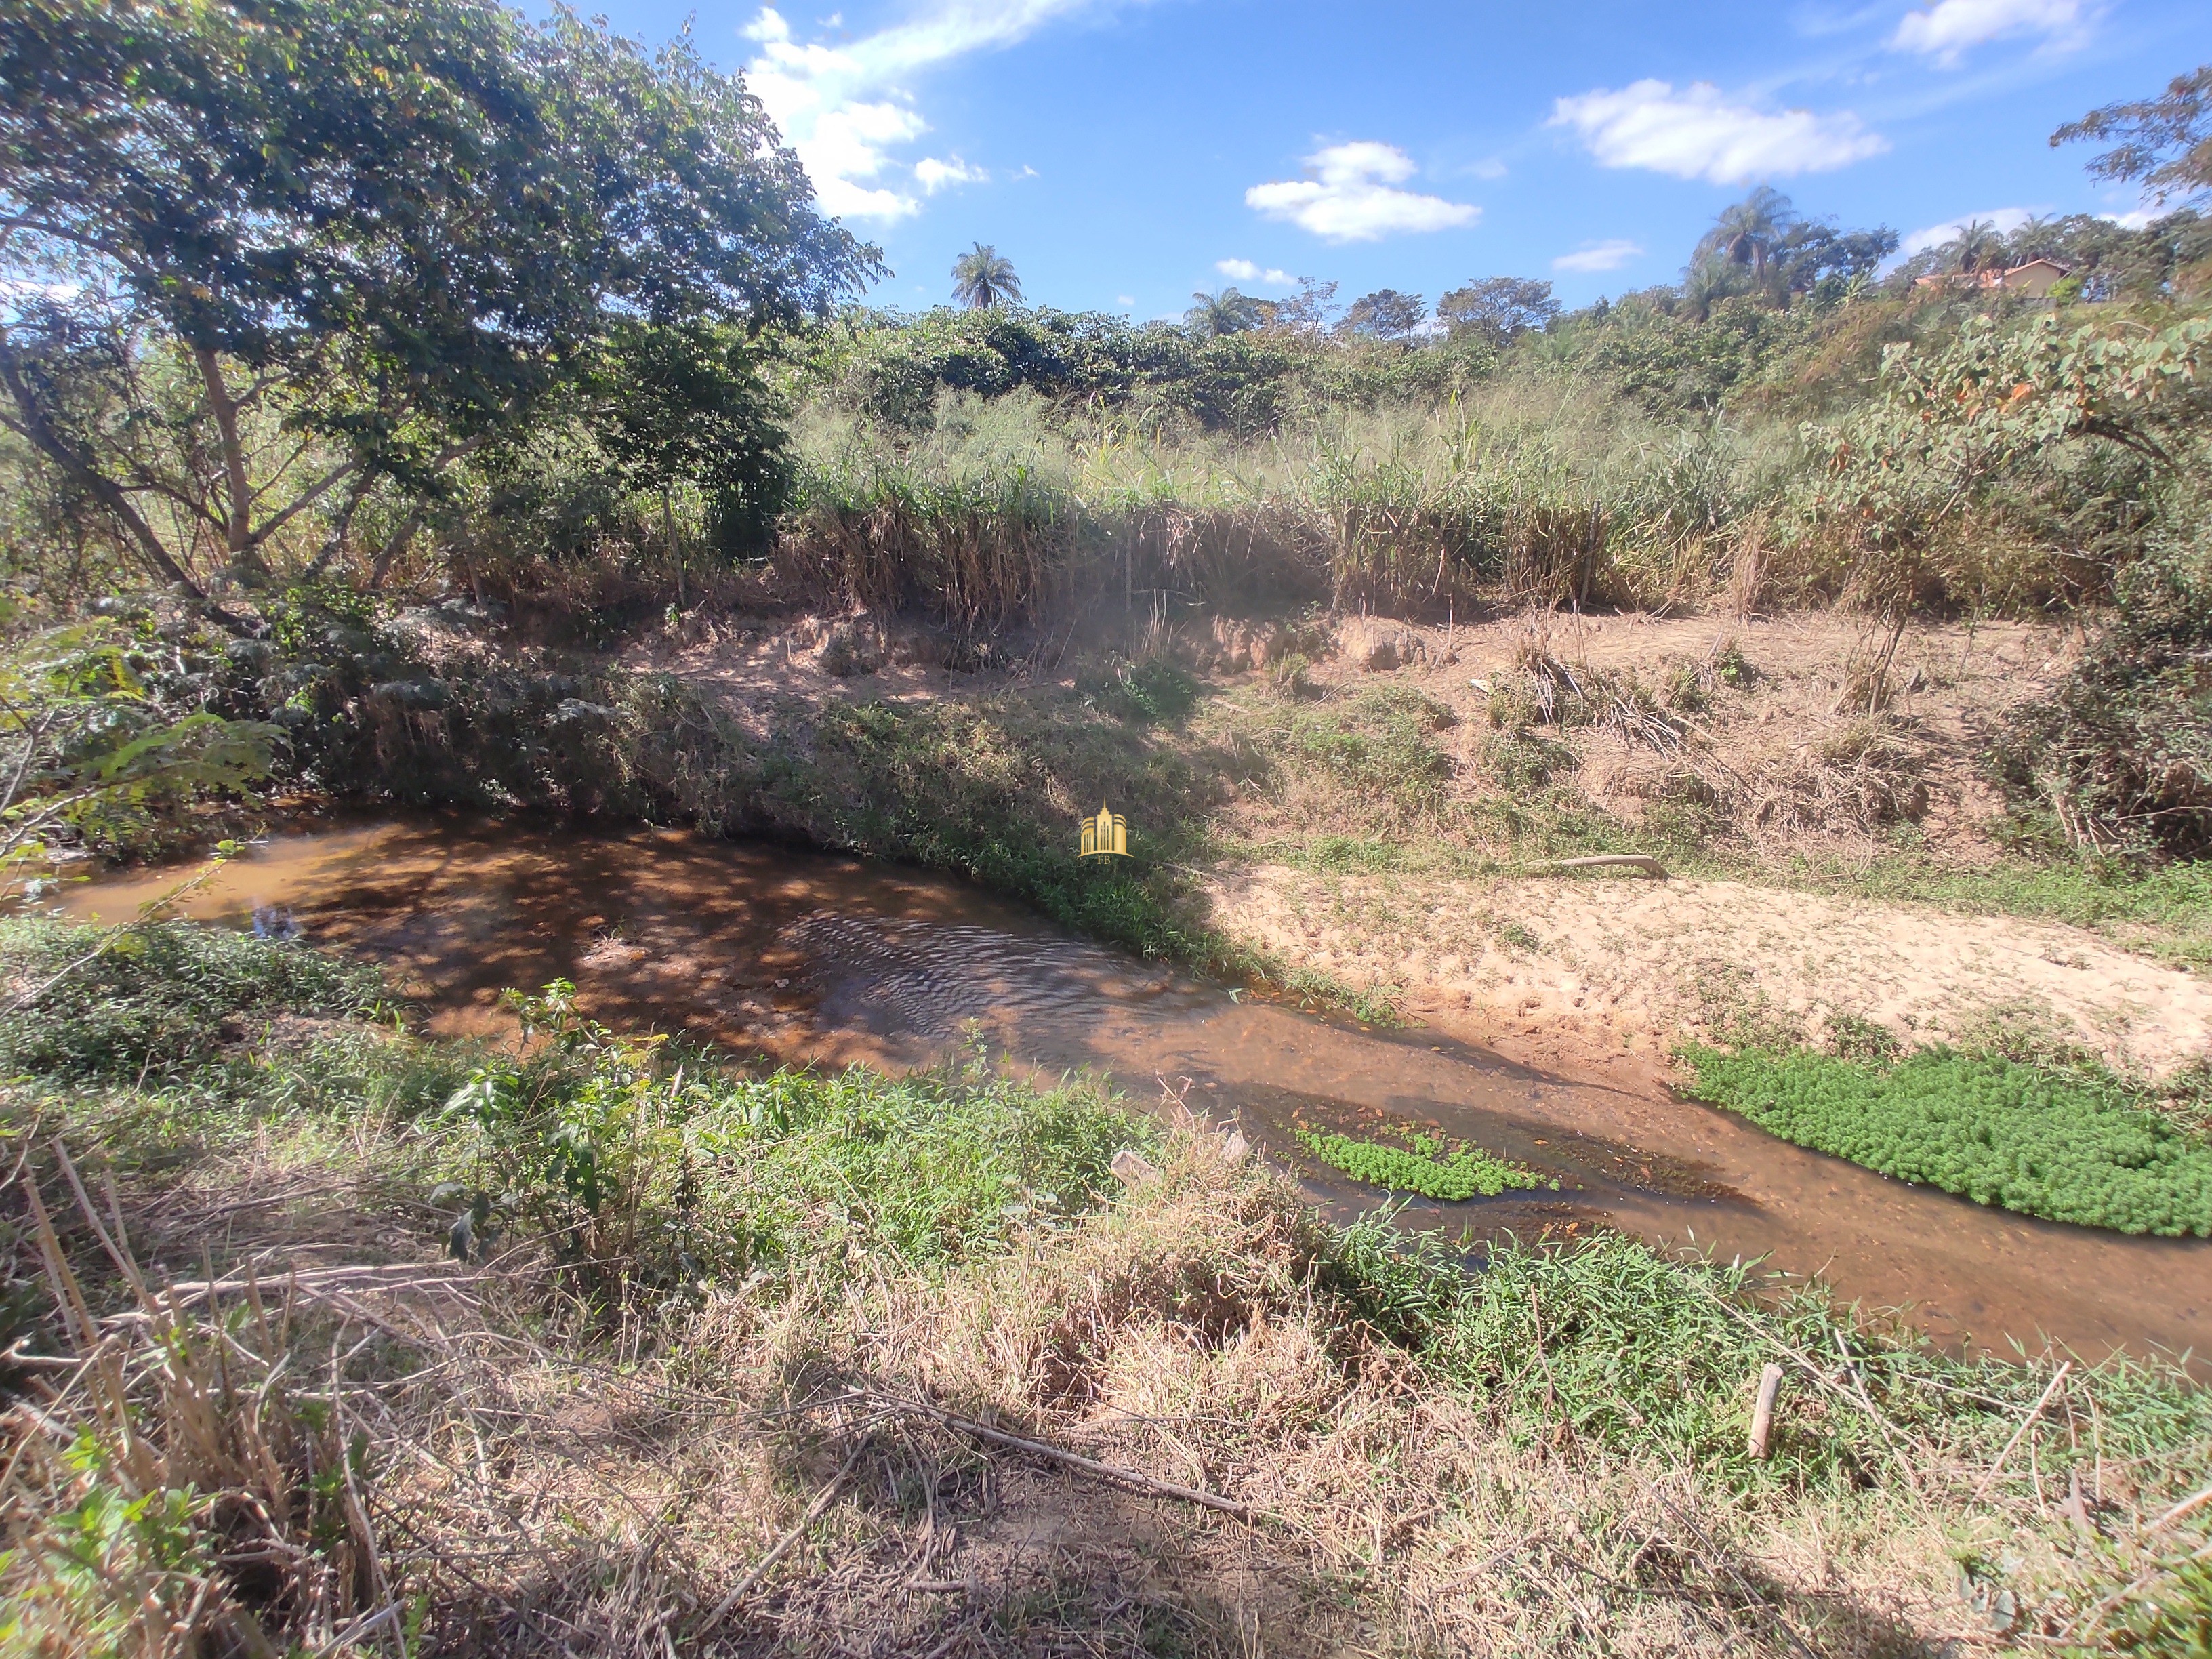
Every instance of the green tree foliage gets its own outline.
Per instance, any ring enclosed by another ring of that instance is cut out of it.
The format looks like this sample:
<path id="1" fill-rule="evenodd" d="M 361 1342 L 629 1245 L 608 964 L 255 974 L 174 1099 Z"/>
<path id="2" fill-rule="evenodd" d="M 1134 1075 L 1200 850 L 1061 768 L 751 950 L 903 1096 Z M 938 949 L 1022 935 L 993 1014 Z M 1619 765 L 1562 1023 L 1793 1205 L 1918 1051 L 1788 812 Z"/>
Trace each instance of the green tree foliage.
<path id="1" fill-rule="evenodd" d="M 1738 1113 L 1780 1137 L 1905 1181 L 2046 1219 L 2139 1234 L 2212 1236 L 2212 1147 L 2140 1108 L 2112 1087 L 2009 1061 L 1926 1049 L 1892 1066 L 1862 1064 L 1814 1052 L 1725 1054 L 1693 1047 L 1686 1056 L 1696 1073 L 1692 1096 Z"/>
<path id="2" fill-rule="evenodd" d="M 156 576 L 198 593 L 209 562 L 264 562 L 278 536 L 312 509 L 343 527 L 380 482 L 434 494 L 460 456 L 508 436 L 592 363 L 630 319 L 665 326 L 735 322 L 756 331 L 824 312 L 877 269 L 874 255 L 816 212 L 804 173 L 749 94 L 678 45 L 654 58 L 562 9 L 536 23 L 482 0 L 33 0 L 0 14 L 0 264 L 30 295 L 0 327 L 0 421 L 94 499 Z M 149 424 L 169 433 L 152 470 L 142 434 Z"/>
<path id="3" fill-rule="evenodd" d="M 0 653 L 0 896 L 13 890 L 19 869 L 45 859 L 58 839 L 68 836 L 108 847 L 144 848 L 198 796 L 242 789 L 268 776 L 281 732 L 270 723 L 227 718 L 206 707 L 210 679 L 207 659 L 189 662 L 175 647 L 140 629 L 97 620 L 22 636 Z"/>
<path id="4" fill-rule="evenodd" d="M 1184 327 L 1198 338 L 1214 338 L 1246 331 L 1263 325 L 1267 315 L 1261 301 L 1243 295 L 1232 286 L 1211 295 L 1201 292 L 1193 294 L 1194 304 L 1185 313 Z"/>
<path id="5" fill-rule="evenodd" d="M 1341 336 L 1404 343 L 1411 340 L 1428 313 L 1423 297 L 1386 288 L 1353 300 L 1335 330 Z"/>
<path id="6" fill-rule="evenodd" d="M 2058 129 L 2050 141 L 2053 147 L 2081 141 L 2114 143 L 2112 147 L 2087 164 L 2091 176 L 2109 180 L 2138 182 L 2154 200 L 2189 202 L 2212 192 L 2212 64 L 2173 78 L 2164 94 L 2152 99 L 2108 105 Z"/>
<path id="7" fill-rule="evenodd" d="M 1020 304 L 1023 297 L 1019 282 L 1012 262 L 998 253 L 994 246 L 978 242 L 956 261 L 951 272 L 955 283 L 953 295 L 956 304 L 970 310 L 998 308 Z"/>
<path id="8" fill-rule="evenodd" d="M 1494 276 L 1475 280 L 1444 294 L 1437 304 L 1436 315 L 1452 339 L 1474 338 L 1500 350 L 1524 334 L 1542 331 L 1559 317 L 1561 309 L 1549 282 L 1525 278 Z"/>
<path id="9" fill-rule="evenodd" d="M 1900 615 L 1924 598 L 1927 556 L 1967 514 L 1997 501 L 2005 491 L 2063 486 L 2057 459 L 2065 447 L 2101 443 L 2123 453 L 2168 488 L 2191 469 L 2212 417 L 2212 319 L 2191 319 L 2153 333 L 2081 325 L 2048 313 L 2021 327 L 1980 317 L 1934 349 L 1895 343 L 1884 351 L 1882 396 L 1839 428 L 1808 428 L 1808 441 L 1830 460 L 1827 475 L 1809 493 L 1808 508 L 1849 546 L 1861 595 L 1889 615 Z"/>
<path id="10" fill-rule="evenodd" d="M 1767 185 L 1759 185 L 1741 201 L 1723 209 L 1692 252 L 1692 266 L 1712 259 L 1749 268 L 1756 280 L 1763 279 L 1776 250 L 1799 220 L 1790 198 Z"/>
<path id="11" fill-rule="evenodd" d="M 612 329 L 587 386 L 587 423 L 628 487 L 665 492 L 674 480 L 698 486 L 708 505 L 710 538 L 727 554 L 750 554 L 762 550 L 788 493 L 792 476 L 780 404 L 762 374 L 763 349 L 743 329 L 696 320 L 659 325 L 630 320 Z"/>

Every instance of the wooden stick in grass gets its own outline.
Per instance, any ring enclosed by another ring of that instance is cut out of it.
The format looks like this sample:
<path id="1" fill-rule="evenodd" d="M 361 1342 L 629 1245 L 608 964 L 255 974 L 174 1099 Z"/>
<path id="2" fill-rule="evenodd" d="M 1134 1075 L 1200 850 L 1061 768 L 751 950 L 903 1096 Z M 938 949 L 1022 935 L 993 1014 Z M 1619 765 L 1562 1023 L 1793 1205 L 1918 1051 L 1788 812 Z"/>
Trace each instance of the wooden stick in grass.
<path id="1" fill-rule="evenodd" d="M 1774 1412 L 1779 1389 L 1784 1375 L 1783 1366 L 1770 1362 L 1764 1368 L 1760 1376 L 1748 1441 L 1749 1454 L 1754 1460 L 1765 1461 L 1768 1457 Z"/>
<path id="2" fill-rule="evenodd" d="M 869 1389 L 866 1398 L 884 1408 L 926 1416 L 969 1437 L 1023 1452 L 1145 1491 L 1206 1507 L 1248 1521 L 1259 1517 L 1250 1506 L 1216 1493 L 1156 1479 L 1124 1467 L 1103 1462 L 1047 1443 L 1018 1436 L 974 1420 L 955 1415 L 933 1405 Z"/>
<path id="3" fill-rule="evenodd" d="M 1993 1485 L 2008 1459 L 2035 1423 L 2071 1370 L 2071 1359 L 2062 1363 L 2044 1390 L 2005 1445 L 1988 1473 L 1978 1486 L 1973 1495 L 1974 1501 L 1980 1501 Z"/>
<path id="4" fill-rule="evenodd" d="M 799 1520 L 717 1604 L 701 1627 L 701 1634 L 714 1630 L 782 1558 L 825 1510 L 860 1458 L 866 1443 L 857 1443 L 834 1476 L 821 1488 Z"/>

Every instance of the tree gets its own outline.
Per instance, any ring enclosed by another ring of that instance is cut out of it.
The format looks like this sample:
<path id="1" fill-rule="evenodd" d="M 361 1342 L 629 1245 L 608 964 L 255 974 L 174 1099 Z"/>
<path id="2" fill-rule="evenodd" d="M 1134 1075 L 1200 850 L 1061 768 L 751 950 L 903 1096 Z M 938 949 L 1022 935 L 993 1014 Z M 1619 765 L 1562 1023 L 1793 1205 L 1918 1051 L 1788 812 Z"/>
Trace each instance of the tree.
<path id="1" fill-rule="evenodd" d="M 98 505 L 152 573 L 198 598 L 213 562 L 264 569 L 271 552 L 320 520 L 334 532 L 319 565 L 380 484 L 433 496 L 459 459 L 518 430 L 630 322 L 734 324 L 757 333 L 827 311 L 881 269 L 878 256 L 817 212 L 805 173 L 750 94 L 678 43 L 654 57 L 561 9 L 535 24 L 486 0 L 29 0 L 0 13 L 0 271 L 20 297 L 0 321 L 0 420 Z"/>
<path id="2" fill-rule="evenodd" d="M 2212 192 L 2212 64 L 2172 79 L 2164 94 L 2148 100 L 2110 105 L 2060 127 L 2049 140 L 2053 148 L 2069 143 L 2118 141 L 2112 147 L 2087 164 L 2091 176 L 2114 181 L 2139 181 L 2150 198 L 2160 204 L 2189 203 Z"/>
<path id="3" fill-rule="evenodd" d="M 1427 315 L 1424 297 L 1386 289 L 1360 297 L 1352 303 L 1336 330 L 1340 335 L 1401 343 L 1408 342 Z"/>
<path id="4" fill-rule="evenodd" d="M 1755 280 L 1764 283 L 1770 258 L 1778 246 L 1800 221 L 1790 198 L 1770 186 L 1759 185 L 1743 200 L 1723 210 L 1692 252 L 1692 265 L 1716 259 L 1749 267 Z"/>
<path id="5" fill-rule="evenodd" d="M 1291 333 L 1320 334 L 1328 326 L 1339 284 L 1301 276 L 1297 295 L 1279 301 L 1255 301 L 1254 305 L 1262 327 Z"/>
<path id="6" fill-rule="evenodd" d="M 1192 295 L 1194 304 L 1184 313 L 1185 326 L 1200 337 L 1219 337 L 1257 329 L 1264 320 L 1261 301 L 1245 295 L 1232 287 L 1211 295 L 1198 291 Z"/>
<path id="7" fill-rule="evenodd" d="M 1473 337 L 1501 349 L 1522 334 L 1544 329 L 1560 314 L 1560 307 L 1549 281 L 1495 276 L 1469 282 L 1466 286 L 1448 292 L 1438 301 L 1436 313 L 1454 339 Z"/>
<path id="8" fill-rule="evenodd" d="M 657 325 L 636 321 L 617 329 L 609 339 L 590 380 L 586 422 L 630 488 L 659 490 L 672 553 L 675 552 L 669 486 L 679 479 L 696 485 L 706 499 L 710 533 L 726 554 L 744 554 L 758 549 L 788 495 L 792 471 L 775 401 L 760 372 L 757 349 L 740 329 L 694 321 Z"/>
<path id="9" fill-rule="evenodd" d="M 1939 255 L 1948 270 L 1966 276 L 2002 264 L 2006 255 L 2006 240 L 1991 221 L 1972 220 L 1962 225 L 1955 236 L 1943 245 Z"/>
<path id="10" fill-rule="evenodd" d="M 976 310 L 1020 303 L 1023 298 L 1019 282 L 1011 261 L 998 254 L 993 246 L 976 243 L 957 260 L 951 272 L 955 280 L 954 301 L 967 309 Z"/>
<path id="11" fill-rule="evenodd" d="M 1784 295 L 1831 291 L 1828 283 L 1838 293 L 1853 280 L 1870 277 L 1899 246 L 1899 234 L 1887 227 L 1840 232 L 1828 221 L 1801 220 L 1790 228 L 1771 257 L 1772 270 Z"/>

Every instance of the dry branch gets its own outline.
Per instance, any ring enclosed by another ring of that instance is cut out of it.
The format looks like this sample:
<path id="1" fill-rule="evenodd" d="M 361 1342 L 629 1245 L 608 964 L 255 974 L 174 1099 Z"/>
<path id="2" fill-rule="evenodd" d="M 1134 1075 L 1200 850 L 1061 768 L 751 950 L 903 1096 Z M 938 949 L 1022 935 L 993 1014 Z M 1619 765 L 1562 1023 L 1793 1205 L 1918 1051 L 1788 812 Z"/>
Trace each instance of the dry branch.
<path id="1" fill-rule="evenodd" d="M 1155 1479 L 1122 1466 L 1106 1463 L 1044 1442 L 1015 1435 L 923 1402 L 869 1389 L 865 1397 L 882 1408 L 927 1417 L 969 1437 L 1036 1456 L 1146 1492 L 1204 1506 L 1248 1522 L 1264 1518 L 1262 1513 L 1244 1504 L 1214 1492 Z"/>

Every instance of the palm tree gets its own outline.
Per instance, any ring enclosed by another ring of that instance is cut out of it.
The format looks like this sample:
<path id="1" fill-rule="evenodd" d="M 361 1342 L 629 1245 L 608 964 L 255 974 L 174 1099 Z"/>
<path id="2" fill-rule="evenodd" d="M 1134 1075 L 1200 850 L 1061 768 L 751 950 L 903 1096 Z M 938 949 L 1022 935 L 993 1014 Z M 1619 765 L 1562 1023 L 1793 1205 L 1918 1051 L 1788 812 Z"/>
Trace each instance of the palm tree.
<path id="1" fill-rule="evenodd" d="M 1742 201 L 1724 209 L 1693 252 L 1692 265 L 1716 259 L 1751 268 L 1756 281 L 1764 284 L 1769 257 L 1799 219 L 1790 198 L 1767 185 L 1758 186 Z"/>
<path id="2" fill-rule="evenodd" d="M 2002 264 L 2005 249 L 2004 238 L 1993 222 L 1981 219 L 1967 222 L 1942 252 L 1949 270 L 1962 274 L 1973 274 L 1994 264 Z"/>
<path id="3" fill-rule="evenodd" d="M 1204 337 L 1218 337 L 1253 329 L 1261 325 L 1263 301 L 1244 295 L 1232 286 L 1212 295 L 1195 291 L 1192 295 L 1194 304 L 1185 313 L 1184 324 L 1192 332 Z"/>
<path id="4" fill-rule="evenodd" d="M 953 296 L 955 302 L 970 310 L 1021 302 L 1023 294 L 1012 262 L 998 254 L 993 246 L 976 243 L 957 260 L 951 272 L 955 280 Z"/>

